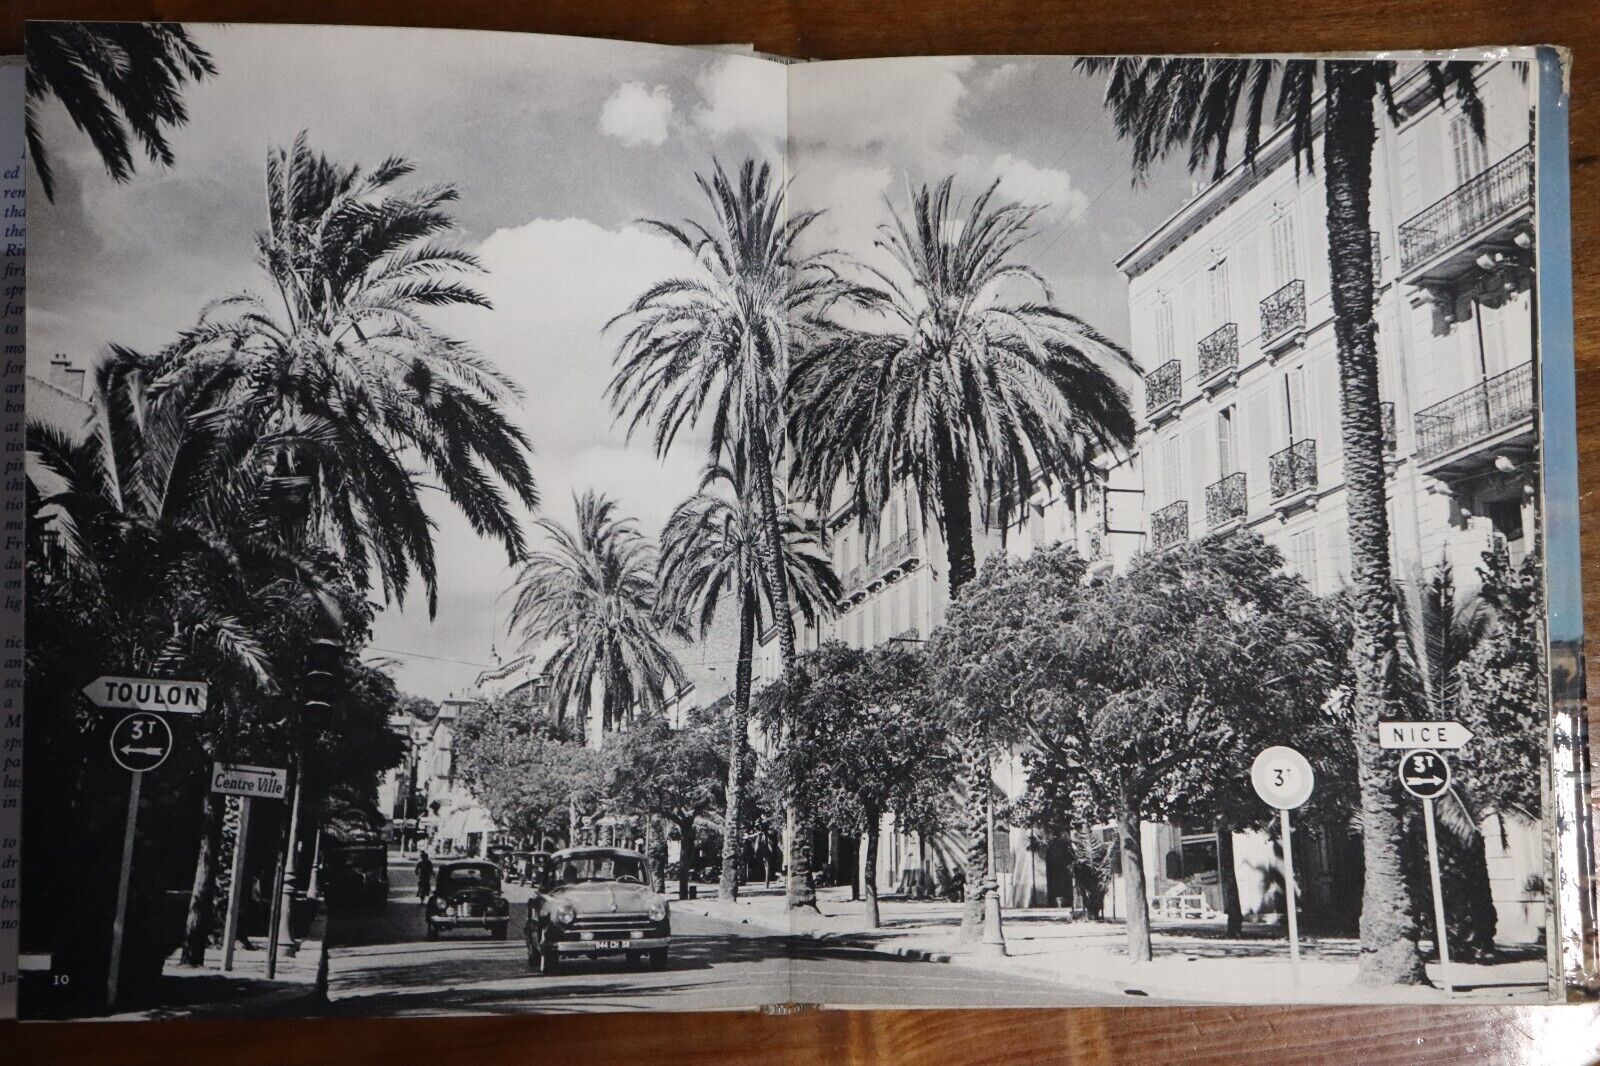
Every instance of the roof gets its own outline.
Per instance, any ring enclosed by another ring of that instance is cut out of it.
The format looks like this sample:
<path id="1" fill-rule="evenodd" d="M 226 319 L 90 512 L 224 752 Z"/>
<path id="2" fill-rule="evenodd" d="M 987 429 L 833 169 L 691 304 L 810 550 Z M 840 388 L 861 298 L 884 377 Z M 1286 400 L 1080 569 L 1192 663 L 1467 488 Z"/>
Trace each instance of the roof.
<path id="1" fill-rule="evenodd" d="M 595 855 L 619 855 L 631 857 L 643 860 L 644 856 L 639 852 L 630 849 L 605 846 L 584 846 L 561 850 L 552 855 L 552 859 L 560 859 L 581 857 Z"/>

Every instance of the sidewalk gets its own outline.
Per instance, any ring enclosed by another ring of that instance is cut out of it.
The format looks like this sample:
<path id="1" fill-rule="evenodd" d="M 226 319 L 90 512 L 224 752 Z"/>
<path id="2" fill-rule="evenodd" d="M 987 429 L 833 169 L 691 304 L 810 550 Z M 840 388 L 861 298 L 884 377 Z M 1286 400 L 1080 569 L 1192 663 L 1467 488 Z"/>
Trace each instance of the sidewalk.
<path id="1" fill-rule="evenodd" d="M 259 937 L 253 939 L 254 951 L 236 947 L 232 972 L 222 970 L 222 948 L 208 947 L 203 967 L 181 966 L 175 952 L 163 967 L 160 1005 L 110 1016 L 108 1020 L 156 1020 L 169 1018 L 244 1017 L 253 1018 L 300 1017 L 317 1013 L 324 1000 L 326 976 L 325 965 L 324 915 L 319 915 L 307 939 L 301 941 L 293 958 L 280 947 L 274 980 L 266 979 L 266 941 Z"/>
<path id="2" fill-rule="evenodd" d="M 1453 964 L 1454 996 L 1445 996 L 1438 963 L 1428 963 L 1427 972 L 1437 987 L 1356 987 L 1358 943 L 1352 938 L 1303 937 L 1299 967 L 1291 966 L 1285 933 L 1272 925 L 1247 925 L 1241 938 L 1227 938 L 1220 922 L 1153 922 L 1153 961 L 1136 963 L 1127 958 L 1124 922 L 1073 920 L 1067 911 L 1047 908 L 1009 911 L 1004 918 L 1007 956 L 984 956 L 956 939 L 962 904 L 880 897 L 881 929 L 865 927 L 865 901 L 850 901 L 848 888 L 818 889 L 819 913 L 800 926 L 790 926 L 781 889 L 755 886 L 731 904 L 705 897 L 673 904 L 728 920 L 932 962 L 950 963 L 1013 976 L 1032 975 L 1097 993 L 1212 1003 L 1252 1004 L 1270 1001 L 1488 1004 L 1543 1000 L 1547 991 L 1543 948 L 1513 949 L 1505 961 L 1489 964 Z"/>

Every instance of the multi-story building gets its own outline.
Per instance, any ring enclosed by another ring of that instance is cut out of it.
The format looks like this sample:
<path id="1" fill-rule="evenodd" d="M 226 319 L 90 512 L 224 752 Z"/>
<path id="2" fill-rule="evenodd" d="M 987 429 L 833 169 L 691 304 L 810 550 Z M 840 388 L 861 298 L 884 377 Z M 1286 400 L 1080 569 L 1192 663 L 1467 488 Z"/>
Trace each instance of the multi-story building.
<path id="1" fill-rule="evenodd" d="M 1238 166 L 1189 201 L 1117 263 L 1128 280 L 1134 348 L 1144 364 L 1137 449 L 1144 491 L 1143 549 L 1158 550 L 1220 530 L 1250 529 L 1274 544 L 1315 593 L 1330 593 L 1349 578 L 1338 363 L 1330 293 L 1325 191 L 1320 173 L 1294 164 L 1287 130 L 1266 141 L 1256 166 Z M 1536 89 L 1516 63 L 1486 65 L 1478 77 L 1487 130 L 1480 140 L 1459 103 L 1439 103 L 1419 69 L 1400 76 L 1398 123 L 1381 122 L 1373 163 L 1372 208 L 1377 333 L 1395 573 L 1407 580 L 1448 561 L 1459 586 L 1470 589 L 1489 537 L 1503 537 L 1515 561 L 1526 552 L 1536 525 L 1533 330 L 1531 121 Z M 1523 884 L 1539 869 L 1537 836 L 1524 825 L 1516 833 L 1485 833 L 1503 934 L 1532 934 Z M 1150 883 L 1156 892 L 1215 858 L 1215 838 L 1205 827 L 1177 827 L 1153 855 Z M 1304 837 L 1307 905 L 1339 905 L 1354 887 L 1337 876 L 1353 843 Z M 1267 841 L 1240 836 L 1236 850 L 1240 869 L 1277 869 Z M 1247 910 L 1253 885 L 1265 878 L 1240 876 Z M 1179 862 L 1161 862 L 1175 847 Z"/>

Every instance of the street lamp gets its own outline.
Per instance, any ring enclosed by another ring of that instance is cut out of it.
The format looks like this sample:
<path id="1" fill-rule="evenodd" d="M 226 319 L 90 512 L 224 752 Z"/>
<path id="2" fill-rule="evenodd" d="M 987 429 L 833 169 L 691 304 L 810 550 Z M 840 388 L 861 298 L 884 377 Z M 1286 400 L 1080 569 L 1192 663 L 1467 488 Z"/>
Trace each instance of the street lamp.
<path id="1" fill-rule="evenodd" d="M 982 935 L 978 948 L 980 954 L 1004 957 L 1008 954 L 1003 932 L 997 873 L 995 862 L 995 833 L 992 764 L 988 762 L 986 753 L 984 784 L 986 789 L 987 874 L 981 890 L 984 894 L 984 923 Z"/>

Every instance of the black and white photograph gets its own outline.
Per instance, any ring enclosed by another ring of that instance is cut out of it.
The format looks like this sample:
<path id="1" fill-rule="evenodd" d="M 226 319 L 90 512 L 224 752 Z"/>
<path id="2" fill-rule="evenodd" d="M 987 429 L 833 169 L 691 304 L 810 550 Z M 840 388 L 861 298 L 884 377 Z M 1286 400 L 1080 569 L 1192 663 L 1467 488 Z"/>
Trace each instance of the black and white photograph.
<path id="1" fill-rule="evenodd" d="M 687 48 L 522 34 L 344 27 L 54 22 L 29 24 L 25 750 L 19 1014 L 25 1018 L 367 1017 L 659 1010 L 1311 1003 L 1536 1004 L 1565 998 L 1547 579 L 1535 186 L 1542 71 L 1534 49 L 1436 57 L 929 57 L 785 64 L 741 48 Z"/>

